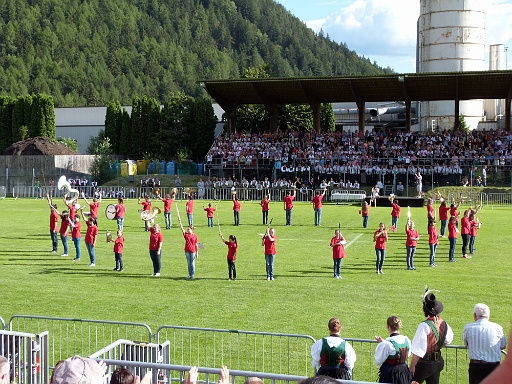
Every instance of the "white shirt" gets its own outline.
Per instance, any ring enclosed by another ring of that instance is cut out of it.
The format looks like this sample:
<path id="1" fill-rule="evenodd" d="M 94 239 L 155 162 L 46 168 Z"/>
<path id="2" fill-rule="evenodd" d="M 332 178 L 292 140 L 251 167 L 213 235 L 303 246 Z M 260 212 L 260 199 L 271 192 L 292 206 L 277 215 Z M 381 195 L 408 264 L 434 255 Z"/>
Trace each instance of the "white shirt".
<path id="1" fill-rule="evenodd" d="M 347 342 L 345 344 L 345 355 L 344 364 L 346 368 L 351 372 L 353 368 L 356 360 L 356 355 L 354 350 L 352 346 Z M 320 368 L 320 356 L 322 348 L 323 338 L 315 342 L 311 348 L 312 362 L 313 367 L 317 369 Z M 339 346 L 344 340 L 342 337 L 329 336 L 324 339 L 326 339 L 327 343 L 331 348 Z"/>
<path id="2" fill-rule="evenodd" d="M 472 323 L 465 325 L 462 336 L 463 340 L 469 351 L 470 359 L 481 360 L 488 362 L 501 362 L 501 350 L 505 348 L 507 344 L 507 341 L 502 327 L 498 324 L 491 322 L 487 318 L 482 318 Z"/>
<path id="3" fill-rule="evenodd" d="M 395 355 L 397 351 L 393 345 L 389 340 L 393 340 L 398 344 L 402 344 L 406 343 L 410 351 L 411 343 L 408 337 L 403 335 L 396 335 L 389 337 L 384 340 L 377 345 L 374 356 L 376 364 L 380 367 L 387 359 L 390 356 Z"/>
<path id="4" fill-rule="evenodd" d="M 427 350 L 427 337 L 432 331 L 431 327 L 425 322 L 421 322 L 418 327 L 412 341 L 411 352 L 412 353 L 420 357 L 422 357 L 426 354 Z M 446 323 L 447 327 L 447 331 L 444 345 L 449 345 L 453 340 L 453 332 L 450 326 Z"/>

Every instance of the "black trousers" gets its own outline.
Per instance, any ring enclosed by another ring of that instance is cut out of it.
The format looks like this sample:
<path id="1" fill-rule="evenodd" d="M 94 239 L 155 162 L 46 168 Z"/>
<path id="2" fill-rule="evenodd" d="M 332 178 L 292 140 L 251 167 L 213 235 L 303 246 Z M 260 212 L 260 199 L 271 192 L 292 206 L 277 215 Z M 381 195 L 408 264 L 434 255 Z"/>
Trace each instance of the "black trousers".
<path id="1" fill-rule="evenodd" d="M 439 384 L 440 374 L 444 367 L 444 360 L 441 356 L 438 361 L 433 362 L 424 360 L 420 360 L 417 364 L 415 368 L 415 373 L 413 377 L 413 380 L 421 384 L 421 383 L 426 382 L 426 384 Z"/>
<path id="2" fill-rule="evenodd" d="M 474 363 L 470 362 L 468 371 L 469 375 L 469 384 L 477 384 L 481 382 L 486 377 L 497 367 L 501 364 L 499 362 L 491 363 Z"/>

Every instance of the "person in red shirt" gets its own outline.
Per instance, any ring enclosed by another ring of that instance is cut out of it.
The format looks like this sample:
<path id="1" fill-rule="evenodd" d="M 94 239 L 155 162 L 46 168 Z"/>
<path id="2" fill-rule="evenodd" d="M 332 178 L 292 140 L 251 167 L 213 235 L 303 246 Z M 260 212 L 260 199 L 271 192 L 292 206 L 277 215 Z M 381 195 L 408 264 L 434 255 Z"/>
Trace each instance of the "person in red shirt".
<path id="1" fill-rule="evenodd" d="M 175 196 L 173 195 L 172 197 L 168 194 L 165 195 L 165 198 L 162 198 L 158 193 L 157 198 L 163 202 L 163 205 L 164 217 L 165 221 L 166 229 L 170 229 L 172 225 L 172 204 L 174 201 Z"/>
<path id="2" fill-rule="evenodd" d="M 233 206 L 234 222 L 234 226 L 239 226 L 240 216 L 240 210 L 241 206 L 239 201 L 235 194 L 232 199 L 233 201 Z"/>
<path id="3" fill-rule="evenodd" d="M 400 208 L 399 201 L 393 197 L 391 197 L 390 200 L 392 208 L 391 217 L 392 215 L 392 230 L 397 228 L 398 220 L 400 216 L 401 206 Z"/>
<path id="4" fill-rule="evenodd" d="M 126 206 L 124 204 L 124 199 L 122 198 L 118 198 L 118 203 L 115 208 L 116 208 L 116 217 L 118 228 L 118 230 L 123 231 L 124 227 L 124 218 L 126 210 Z"/>
<path id="5" fill-rule="evenodd" d="M 206 212 L 207 216 L 207 226 L 210 227 L 214 227 L 214 212 L 216 211 L 216 207 L 212 207 L 211 203 L 209 203 L 207 208 L 206 209 L 203 205 L 203 210 Z"/>
<path id="6" fill-rule="evenodd" d="M 154 224 L 150 229 L 149 251 L 153 266 L 153 272 L 152 276 L 156 277 L 160 276 L 161 266 L 161 260 L 162 248 L 164 237 L 160 230 L 160 224 Z"/>
<path id="7" fill-rule="evenodd" d="M 430 219 L 435 219 L 435 213 L 433 205 L 433 199 L 428 197 L 426 206 L 427 212 L 427 223 L 431 222 L 430 221 Z M 428 229 L 429 223 L 427 226 L 427 231 Z"/>
<path id="8" fill-rule="evenodd" d="M 435 263 L 435 256 L 438 243 L 438 235 L 436 226 L 436 222 L 434 218 L 430 218 L 429 221 L 428 231 L 429 237 L 430 259 L 430 266 L 433 267 L 438 267 Z"/>
<path id="9" fill-rule="evenodd" d="M 185 241 L 185 247 L 184 249 L 188 267 L 188 279 L 194 279 L 195 275 L 195 259 L 198 258 L 198 250 L 199 244 L 197 235 L 193 233 L 194 228 L 191 224 L 188 227 L 186 232 L 183 226 L 179 214 L 178 219 Z"/>
<path id="10" fill-rule="evenodd" d="M 227 259 L 228 269 L 228 280 L 236 280 L 237 278 L 235 263 L 237 250 L 238 246 L 236 236 L 232 235 L 229 236 L 229 241 L 226 241 L 221 232 L 219 230 L 219 235 L 222 241 L 227 245 L 228 249 Z"/>
<path id="11" fill-rule="evenodd" d="M 57 206 L 56 204 L 52 204 L 52 201 L 47 192 L 46 196 L 50 209 L 50 232 L 52 243 L 52 253 L 56 253 L 58 249 L 58 235 L 57 237 L 58 229 L 58 224 L 59 214 L 57 210 Z"/>
<path id="12" fill-rule="evenodd" d="M 415 228 L 414 222 L 409 219 L 406 224 L 405 230 L 407 237 L 406 243 L 407 259 L 407 264 L 408 270 L 415 270 L 414 263 L 414 255 L 416 250 L 417 242 L 420 236 Z"/>
<path id="13" fill-rule="evenodd" d="M 473 223 L 472 222 L 470 218 L 470 211 L 466 210 L 461 220 L 461 235 L 463 243 L 462 244 L 462 252 L 463 258 L 470 258 L 472 257 L 467 254 L 467 249 L 469 245 L 471 228 Z"/>
<path id="14" fill-rule="evenodd" d="M 275 228 L 267 228 L 264 236 L 262 240 L 262 246 L 264 246 L 266 264 L 266 268 L 267 280 L 274 280 L 274 263 L 276 252 L 276 242 L 277 238 L 275 236 Z"/>
<path id="15" fill-rule="evenodd" d="M 87 218 L 85 216 L 83 210 L 81 210 L 81 214 L 87 226 L 87 229 L 85 237 L 85 241 L 88 252 L 89 253 L 90 261 L 89 267 L 94 267 L 96 258 L 95 249 L 95 245 L 98 233 L 98 229 L 96 220 L 91 217 Z"/>
<path id="16" fill-rule="evenodd" d="M 284 209 L 286 213 L 286 225 L 291 225 L 292 221 L 292 217 L 293 201 L 296 195 L 296 189 L 294 188 L 293 192 L 293 196 L 291 192 L 292 191 L 287 191 L 287 193 L 284 199 Z"/>
<path id="17" fill-rule="evenodd" d="M 440 237 L 444 238 L 447 225 L 449 219 L 449 215 L 450 207 L 448 207 L 446 201 L 443 199 L 441 199 L 441 203 L 438 210 L 439 212 L 439 219 L 441 222 Z"/>
<path id="18" fill-rule="evenodd" d="M 89 205 L 90 209 L 90 216 L 97 220 L 98 218 L 98 211 L 101 201 L 101 194 L 99 198 L 94 197 L 92 203 L 87 199 L 83 191 L 82 194 L 81 194 L 87 205 Z"/>
<path id="19" fill-rule="evenodd" d="M 341 265 L 342 259 L 346 257 L 346 253 L 344 247 L 346 241 L 342 235 L 339 229 L 335 229 L 335 236 L 331 239 L 330 244 L 332 248 L 333 264 L 334 278 L 338 279 L 342 279 L 340 272 Z"/>
<path id="20" fill-rule="evenodd" d="M 320 226 L 321 224 L 322 210 L 322 200 L 325 195 L 326 191 L 326 188 L 324 188 L 323 192 L 317 191 L 315 196 L 313 197 L 312 202 L 315 214 L 314 217 L 315 226 Z"/>
<path id="21" fill-rule="evenodd" d="M 113 252 L 114 252 L 116 267 L 112 270 L 121 272 L 124 270 L 123 266 L 122 255 L 124 247 L 124 239 L 123 234 L 121 230 L 117 230 L 117 236 L 115 240 L 114 240 L 110 237 L 108 241 L 110 242 L 114 242 Z"/>
<path id="22" fill-rule="evenodd" d="M 270 199 L 269 195 L 265 195 L 264 199 L 260 201 L 260 206 L 262 207 L 263 225 L 267 225 L 268 223 L 268 216 Z"/>
<path id="23" fill-rule="evenodd" d="M 150 211 L 151 209 L 152 204 L 149 196 L 147 194 L 145 197 L 145 200 L 141 202 L 140 197 L 138 199 L 138 204 L 141 204 L 142 206 L 142 211 Z M 145 231 L 150 231 L 151 225 L 151 224 L 150 220 L 145 220 Z"/>
<path id="24" fill-rule="evenodd" d="M 81 239 L 81 224 L 80 217 L 79 215 L 75 215 L 75 219 L 74 221 L 70 221 L 70 224 L 72 228 L 72 239 L 75 247 L 76 253 L 76 255 L 73 261 L 80 261 L 81 255 L 81 245 L 80 247 Z"/>
<path id="25" fill-rule="evenodd" d="M 478 218 L 475 217 L 476 213 L 477 210 L 472 210 L 470 214 L 470 219 L 472 223 L 471 229 L 470 232 L 470 237 L 469 246 L 470 254 L 473 254 L 475 249 L 474 246 L 475 240 L 478 233 L 478 229 L 481 227 L 481 223 Z"/>
<path id="26" fill-rule="evenodd" d="M 373 238 L 375 243 L 376 259 L 376 274 L 383 274 L 382 267 L 383 267 L 383 263 L 385 259 L 386 243 L 388 239 L 387 231 L 384 223 L 381 222 L 377 231 L 375 231 Z"/>
<path id="27" fill-rule="evenodd" d="M 186 204 L 186 212 L 189 225 L 189 226 L 193 226 L 193 216 L 194 202 L 193 198 L 191 194 L 189 194 L 189 198 Z"/>
<path id="28" fill-rule="evenodd" d="M 457 227 L 458 229 L 458 220 L 459 214 L 457 210 L 461 203 L 462 202 L 456 203 L 458 204 L 452 203 L 450 206 L 450 217 L 455 217 L 455 224 Z"/>
<path id="29" fill-rule="evenodd" d="M 449 250 L 449 261 L 452 262 L 456 262 L 455 258 L 454 257 L 456 244 L 459 231 L 456 224 L 456 220 L 457 220 L 455 216 L 451 216 L 449 220 L 448 227 L 448 237 L 450 245 Z"/>
<path id="30" fill-rule="evenodd" d="M 368 222 L 370 210 L 370 205 L 365 201 L 362 202 L 361 210 L 359 210 L 359 214 L 361 214 L 363 219 L 363 228 L 367 228 L 368 226 Z"/>

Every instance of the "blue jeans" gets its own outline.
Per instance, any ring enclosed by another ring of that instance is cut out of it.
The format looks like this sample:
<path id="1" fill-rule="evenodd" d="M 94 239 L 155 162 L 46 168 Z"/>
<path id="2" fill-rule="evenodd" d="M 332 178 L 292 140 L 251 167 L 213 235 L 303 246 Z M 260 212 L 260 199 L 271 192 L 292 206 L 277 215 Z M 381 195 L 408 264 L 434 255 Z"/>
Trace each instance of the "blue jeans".
<path id="1" fill-rule="evenodd" d="M 476 237 L 477 236 L 470 236 L 469 246 L 470 254 L 473 254 L 474 252 L 474 244 Z"/>
<path id="2" fill-rule="evenodd" d="M 64 236 L 61 234 L 60 236 L 62 244 L 63 244 L 64 251 L 63 254 L 68 254 L 68 236 Z"/>
<path id="3" fill-rule="evenodd" d="M 118 230 L 119 230 L 123 231 L 124 225 L 124 218 L 117 218 L 117 222 Z"/>
<path id="4" fill-rule="evenodd" d="M 81 238 L 74 238 L 72 239 L 75 247 L 76 253 L 76 258 L 79 259 L 80 259 L 81 255 L 81 250 L 80 246 Z"/>
<path id="5" fill-rule="evenodd" d="M 94 245 L 86 242 L 86 246 L 89 254 L 90 260 L 91 263 L 95 264 L 96 257 L 95 253 L 95 249 Z"/>
<path id="6" fill-rule="evenodd" d="M 447 224 L 448 220 L 441 220 L 440 236 L 444 236 L 445 234 Z"/>
<path id="7" fill-rule="evenodd" d="M 407 264 L 408 268 L 414 268 L 414 255 L 416 248 L 417 247 L 411 246 L 406 246 L 407 256 Z"/>
<path id="8" fill-rule="evenodd" d="M 187 217 L 189 225 L 193 225 L 193 214 L 191 213 L 186 215 L 188 216 Z"/>
<path id="9" fill-rule="evenodd" d="M 376 269 L 377 271 L 381 271 L 383 266 L 383 263 L 385 259 L 385 249 L 377 249 L 377 248 L 375 249 L 376 253 Z"/>
<path id="10" fill-rule="evenodd" d="M 266 270 L 267 278 L 269 278 L 273 279 L 274 275 L 274 264 L 275 254 L 265 254 L 266 266 Z"/>
<path id="11" fill-rule="evenodd" d="M 286 225 L 291 225 L 292 219 L 292 209 L 287 209 L 286 212 Z"/>
<path id="12" fill-rule="evenodd" d="M 437 246 L 437 244 L 429 244 L 430 252 L 430 265 L 433 265 L 435 262 L 435 257 Z"/>
<path id="13" fill-rule="evenodd" d="M 398 217 L 396 217 L 392 216 L 392 227 L 393 225 L 396 229 L 397 228 L 398 222 Z"/>
<path id="14" fill-rule="evenodd" d="M 340 277 L 340 270 L 342 262 L 342 258 L 335 258 L 334 260 L 333 258 L 333 263 L 334 277 Z"/>
<path id="15" fill-rule="evenodd" d="M 316 208 L 314 209 L 315 213 L 315 224 L 316 226 L 320 226 L 321 225 L 322 209 L 323 208 Z"/>
<path id="16" fill-rule="evenodd" d="M 169 212 L 164 212 L 164 217 L 165 221 L 166 229 L 170 229 L 172 225 L 172 218 L 170 210 Z"/>
<path id="17" fill-rule="evenodd" d="M 188 274 L 189 278 L 193 278 L 195 274 L 195 263 L 196 253 L 190 252 L 185 252 L 186 257 L 187 261 L 188 269 Z"/>
<path id="18" fill-rule="evenodd" d="M 368 224 L 368 217 L 370 216 L 363 216 L 363 227 L 366 228 L 367 228 Z"/>
<path id="19" fill-rule="evenodd" d="M 150 256 L 152 261 L 153 267 L 153 274 L 160 273 L 161 267 L 161 252 L 158 252 L 158 250 L 150 250 Z M 117 267 L 117 262 L 116 265 Z"/>
<path id="20" fill-rule="evenodd" d="M 449 238 L 450 247 L 449 250 L 449 260 L 454 260 L 454 256 L 456 244 L 457 242 L 457 238 Z"/>
<path id="21" fill-rule="evenodd" d="M 52 243 L 52 251 L 57 252 L 58 246 L 58 240 L 57 233 L 59 232 L 55 232 L 50 230 L 51 237 Z"/>
<path id="22" fill-rule="evenodd" d="M 208 227 L 214 227 L 214 218 L 207 218 Z"/>

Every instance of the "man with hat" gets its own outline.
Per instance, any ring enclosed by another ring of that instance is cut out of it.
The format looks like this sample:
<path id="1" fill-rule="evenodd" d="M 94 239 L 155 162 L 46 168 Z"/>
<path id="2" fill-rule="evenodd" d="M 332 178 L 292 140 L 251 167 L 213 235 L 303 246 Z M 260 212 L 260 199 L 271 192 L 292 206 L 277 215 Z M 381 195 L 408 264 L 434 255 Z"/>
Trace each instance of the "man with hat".
<path id="1" fill-rule="evenodd" d="M 102 362 L 99 363 L 95 360 L 90 358 L 86 358 L 76 355 L 65 360 L 55 368 L 51 380 L 52 384 L 99 384 L 105 382 L 106 364 Z"/>
<path id="2" fill-rule="evenodd" d="M 442 303 L 436 299 L 436 297 L 432 292 L 435 290 L 427 290 L 423 296 L 423 309 L 426 319 L 419 325 L 412 341 L 412 345 L 411 349 L 412 355 L 412 360 L 409 368 L 414 380 L 419 383 L 435 384 L 439 384 L 440 374 L 444 367 L 444 361 L 441 354 L 442 347 L 451 343 L 453 339 L 453 332 L 449 325 L 440 316 L 444 308 Z"/>
<path id="3" fill-rule="evenodd" d="M 501 350 L 504 350 L 507 345 L 507 341 L 502 327 L 498 324 L 489 321 L 490 315 L 490 310 L 488 306 L 481 303 L 475 304 L 473 315 L 475 322 L 465 325 L 462 337 L 465 344 L 468 349 L 470 358 L 469 369 L 469 384 L 475 384 L 479 383 L 497 367 L 500 365 L 501 357 Z"/>

